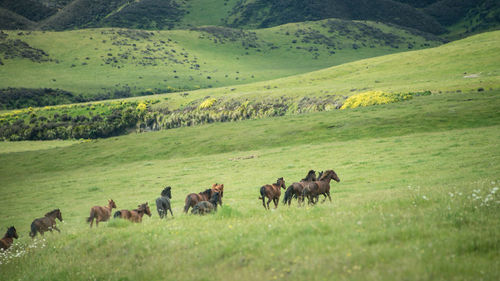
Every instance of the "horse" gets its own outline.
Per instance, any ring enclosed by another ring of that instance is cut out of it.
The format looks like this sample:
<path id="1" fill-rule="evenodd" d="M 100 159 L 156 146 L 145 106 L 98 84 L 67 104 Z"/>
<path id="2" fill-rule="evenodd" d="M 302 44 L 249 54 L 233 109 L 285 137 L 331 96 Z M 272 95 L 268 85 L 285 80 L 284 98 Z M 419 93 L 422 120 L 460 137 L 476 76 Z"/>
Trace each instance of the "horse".
<path id="1" fill-rule="evenodd" d="M 222 206 L 222 201 L 224 186 L 224 184 L 218 184 L 216 183 L 212 185 L 212 191 L 215 192 L 219 192 L 220 196 L 219 205 Z"/>
<path id="2" fill-rule="evenodd" d="M 185 201 L 184 212 L 187 213 L 190 207 L 194 207 L 197 203 L 203 201 L 207 201 L 211 198 L 213 193 L 214 193 L 212 189 L 206 189 L 205 191 L 195 194 L 197 193 L 192 193 L 187 195 Z M 219 200 L 220 202 L 220 197 Z"/>
<path id="3" fill-rule="evenodd" d="M 310 170 L 304 179 L 303 179 L 299 182 L 295 182 L 287 188 L 284 195 L 283 204 L 289 203 L 288 204 L 290 207 L 291 202 L 294 197 L 298 199 L 299 206 L 304 200 L 302 193 L 303 190 L 306 185 L 315 184 L 312 182 L 317 180 L 315 171 L 314 170 Z"/>
<path id="4" fill-rule="evenodd" d="M 9 227 L 6 233 L 2 239 L 0 239 L 0 249 L 7 250 L 13 243 L 13 238 L 18 239 L 18 235 L 16 230 L 14 226 L 10 226 L 12 227 Z"/>
<path id="5" fill-rule="evenodd" d="M 209 201 L 203 201 L 199 202 L 192 208 L 191 213 L 194 214 L 203 215 L 209 213 L 218 211 L 217 210 L 217 206 L 220 201 L 220 193 L 218 192 L 214 192 Z"/>
<path id="6" fill-rule="evenodd" d="M 42 235 L 47 231 L 52 231 L 54 229 L 60 233 L 60 231 L 56 226 L 56 219 L 57 219 L 62 222 L 63 220 L 61 212 L 59 209 L 55 209 L 45 214 L 44 217 L 35 219 L 32 223 L 31 226 L 31 232 L 29 233 L 30 237 L 34 238 L 38 232 Z"/>
<path id="7" fill-rule="evenodd" d="M 156 201 L 156 205 L 158 213 L 161 219 L 167 216 L 167 210 L 169 210 L 172 216 L 174 216 L 173 215 L 170 202 L 171 196 L 171 188 L 172 187 L 168 186 L 161 193 L 161 197 L 157 198 Z"/>
<path id="8" fill-rule="evenodd" d="M 109 220 L 113 208 L 117 208 L 116 204 L 115 203 L 111 198 L 109 201 L 108 199 L 108 206 L 93 206 L 90 211 L 90 217 L 87 218 L 87 222 L 90 222 L 90 228 L 91 226 L 92 228 L 94 217 L 96 222 L 96 226 L 97 228 L 99 222 Z"/>
<path id="9" fill-rule="evenodd" d="M 144 214 L 147 214 L 150 218 L 151 216 L 151 212 L 147 202 L 146 203 L 139 205 L 138 204 L 138 209 L 130 210 L 132 211 L 128 210 L 123 209 L 123 210 L 116 211 L 113 217 L 116 218 L 120 218 L 127 219 L 133 222 L 139 223 L 142 222 L 142 218 Z"/>
<path id="10" fill-rule="evenodd" d="M 323 175 L 318 179 L 320 180 L 313 182 L 317 184 L 308 190 L 304 190 L 303 195 L 306 196 L 307 194 L 308 202 L 314 204 L 319 201 L 319 195 L 323 194 L 325 198 L 322 203 L 326 202 L 327 196 L 331 203 L 330 190 L 330 182 L 333 178 L 336 182 L 340 182 L 340 180 L 336 173 L 332 170 L 328 170 L 321 174 Z"/>
<path id="11" fill-rule="evenodd" d="M 281 194 L 281 190 L 280 188 L 286 189 L 285 180 L 281 177 L 279 178 L 278 178 L 276 183 L 271 185 L 268 184 L 261 187 L 260 190 L 261 197 L 258 198 L 262 200 L 263 205 L 265 209 L 269 209 L 269 204 L 271 200 L 275 203 L 275 208 L 277 208 L 279 202 L 279 198 Z M 267 208 L 266 208 L 265 197 L 269 198 L 268 199 L 267 206 Z"/>

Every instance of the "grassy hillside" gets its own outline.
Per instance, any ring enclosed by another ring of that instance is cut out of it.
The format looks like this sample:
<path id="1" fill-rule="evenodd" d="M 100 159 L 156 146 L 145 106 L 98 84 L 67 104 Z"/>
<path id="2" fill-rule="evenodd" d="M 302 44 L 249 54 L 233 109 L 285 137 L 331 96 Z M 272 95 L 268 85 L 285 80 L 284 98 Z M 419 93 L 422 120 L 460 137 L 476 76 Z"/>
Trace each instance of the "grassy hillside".
<path id="1" fill-rule="evenodd" d="M 441 40 L 431 36 L 377 23 L 329 20 L 325 21 L 291 24 L 263 30 L 247 31 L 218 27 L 207 27 L 190 30 L 162 31 L 150 31 L 119 29 L 91 29 L 61 32 L 6 32 L 0 39 L 5 48 L 0 50 L 4 54 L 0 68 L 0 88 L 12 87 L 35 88 L 57 88 L 90 97 L 122 97 L 124 92 L 133 95 L 179 91 L 255 82 L 302 73 L 369 57 L 439 45 Z M 45 51 L 44 61 L 33 61 L 29 55 L 19 51 L 21 47 Z M 17 39 L 25 43 L 16 45 Z M 20 55 L 9 55 L 16 52 Z"/>
<path id="2" fill-rule="evenodd" d="M 40 143 L 40 151 L 28 143 L 0 143 L 1 211 L 0 226 L 15 225 L 21 235 L 8 259 L 1 257 L 1 279 L 40 280 L 135 279 L 215 280 L 238 279 L 319 280 L 334 277 L 341 280 L 399 280 L 403 279 L 466 280 L 481 277 L 487 281 L 499 278 L 499 216 L 498 177 L 500 149 L 494 140 L 500 137 L 499 90 L 476 93 L 439 94 L 417 98 L 409 102 L 350 110 L 201 126 L 80 143 Z M 305 208 L 279 206 L 276 211 L 265 211 L 257 198 L 259 186 L 283 176 L 288 184 L 300 179 L 311 168 L 319 170 L 335 169 L 342 181 L 333 185 L 333 202 Z M 113 198 L 120 208 L 132 208 L 146 200 L 151 204 L 165 185 L 172 185 L 174 217 L 162 222 L 155 213 L 140 226 L 114 220 L 90 230 L 84 221 L 90 206 L 105 204 L 106 199 Z M 184 196 L 190 192 L 198 192 L 216 182 L 225 183 L 224 205 L 215 216 L 197 217 L 181 214 Z M 45 239 L 32 242 L 27 234 L 31 220 L 56 207 L 61 208 L 65 222 L 59 224 L 62 234 L 46 234 Z"/>

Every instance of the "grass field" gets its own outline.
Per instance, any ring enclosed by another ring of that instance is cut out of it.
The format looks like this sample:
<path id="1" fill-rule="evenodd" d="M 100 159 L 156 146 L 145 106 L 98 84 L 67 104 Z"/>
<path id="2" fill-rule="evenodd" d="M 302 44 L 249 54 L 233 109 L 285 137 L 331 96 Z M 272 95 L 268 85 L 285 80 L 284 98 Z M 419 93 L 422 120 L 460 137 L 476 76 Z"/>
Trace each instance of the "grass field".
<path id="1" fill-rule="evenodd" d="M 58 143 L 2 143 L 0 156 L 1 228 L 15 224 L 20 236 L 9 257 L 1 259 L 0 279 L 25 280 L 166 280 L 243 280 L 265 279 L 270 280 L 496 280 L 500 277 L 499 240 L 499 184 L 500 91 L 487 89 L 481 92 L 443 93 L 420 97 L 401 103 L 267 119 L 205 125 L 84 142 Z M 323 170 L 334 169 L 342 180 L 333 184 L 333 202 L 305 208 L 279 206 L 277 210 L 265 211 L 258 199 L 260 186 L 284 176 L 287 185 L 304 177 L 309 169 Z M 91 230 L 85 222 L 90 206 L 103 204 L 112 197 L 120 208 L 131 209 L 147 200 L 151 205 L 165 185 L 172 185 L 174 217 L 162 222 L 155 213 L 140 225 L 114 220 Z M 225 183 L 224 205 L 217 214 L 200 217 L 181 214 L 186 193 L 201 191 L 215 182 Z M 65 222 L 59 224 L 62 233 L 46 234 L 45 239 L 34 242 L 27 235 L 31 221 L 56 207 L 61 208 Z"/>
<path id="2" fill-rule="evenodd" d="M 22 31 L 5 31 L 0 38 L 10 52 L 5 51 L 0 68 L 0 87 L 57 88 L 88 96 L 118 91 L 128 91 L 134 95 L 181 91 L 249 83 L 294 75 L 361 59 L 405 51 L 410 49 L 419 49 L 437 46 L 443 43 L 437 38 L 417 35 L 407 30 L 372 22 L 358 22 L 333 20 L 289 24 L 272 28 L 250 31 L 217 27 L 204 27 L 193 30 L 151 31 L 120 29 L 90 29 L 60 32 Z M 18 54 L 34 52 L 31 48 L 42 50 L 49 56 L 42 56 L 42 61 L 33 61 Z M 21 49 L 15 40 L 20 40 L 30 45 Z"/>

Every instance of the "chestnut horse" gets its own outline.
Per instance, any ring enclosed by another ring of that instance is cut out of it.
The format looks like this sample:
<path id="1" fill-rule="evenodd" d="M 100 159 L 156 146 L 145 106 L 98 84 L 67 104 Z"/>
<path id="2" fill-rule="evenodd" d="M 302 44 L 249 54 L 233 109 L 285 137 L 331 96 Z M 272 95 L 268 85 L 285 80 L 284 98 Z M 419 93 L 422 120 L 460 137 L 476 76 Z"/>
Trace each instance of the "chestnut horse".
<path id="1" fill-rule="evenodd" d="M 138 208 L 130 211 L 131 210 L 124 210 L 126 209 L 120 210 L 115 212 L 114 217 L 115 218 L 120 218 L 127 219 L 133 222 L 139 223 L 142 222 L 142 218 L 144 214 L 147 214 L 150 218 L 151 216 L 151 212 L 147 202 L 146 203 L 139 205 L 138 204 Z"/>
<path id="2" fill-rule="evenodd" d="M 213 191 L 212 189 L 206 189 L 205 191 L 198 193 L 194 193 L 188 194 L 185 200 L 184 212 L 187 213 L 190 207 L 194 207 L 197 203 L 203 201 L 207 201 L 212 197 Z"/>
<path id="3" fill-rule="evenodd" d="M 212 185 L 212 189 L 213 193 L 215 192 L 219 192 L 220 196 L 220 198 L 218 202 L 221 207 L 222 205 L 222 201 L 224 186 L 224 184 L 218 184 L 216 183 Z"/>
<path id="4" fill-rule="evenodd" d="M 294 197 L 298 199 L 298 201 L 299 207 L 304 200 L 303 195 L 303 190 L 306 185 L 313 185 L 316 183 L 312 183 L 317 180 L 315 171 L 314 170 L 310 170 L 304 179 L 303 178 L 300 182 L 296 182 L 289 186 L 285 192 L 283 203 L 286 204 L 287 202 L 290 207 L 291 202 Z"/>
<path id="5" fill-rule="evenodd" d="M 47 213 L 46 213 L 44 217 L 35 219 L 31 224 L 31 228 L 30 237 L 34 238 L 38 232 L 42 235 L 47 231 L 52 231 L 54 229 L 60 233 L 60 231 L 56 226 L 56 219 L 57 219 L 62 222 L 63 221 L 62 216 L 62 215 L 59 209 L 56 209 L 52 211 Z"/>
<path id="6" fill-rule="evenodd" d="M 217 206 L 220 201 L 220 193 L 215 191 L 209 201 L 203 201 L 199 202 L 192 208 L 191 213 L 194 214 L 203 215 L 209 213 L 218 211 L 217 210 Z"/>
<path id="7" fill-rule="evenodd" d="M 7 250 L 13 243 L 13 238 L 18 239 L 18 235 L 16 230 L 14 226 L 10 226 L 12 227 L 9 227 L 6 233 L 2 239 L 0 239 L 0 249 Z"/>
<path id="8" fill-rule="evenodd" d="M 333 178 L 336 182 L 340 182 L 340 180 L 336 173 L 332 170 L 328 170 L 321 174 L 323 175 L 318 179 L 320 180 L 313 182 L 317 184 L 306 190 L 304 190 L 303 195 L 308 197 L 308 201 L 314 204 L 319 201 L 319 195 L 323 194 L 324 198 L 323 203 L 327 200 L 327 196 L 331 203 L 330 190 L 330 182 Z"/>
<path id="9" fill-rule="evenodd" d="M 99 222 L 109 220 L 113 208 L 117 208 L 117 207 L 115 203 L 111 198 L 109 201 L 108 199 L 108 206 L 95 206 L 91 208 L 90 213 L 90 217 L 87 218 L 87 222 L 90 222 L 90 228 L 91 226 L 92 228 L 94 217 L 96 222 L 96 226 L 97 228 Z"/>
<path id="10" fill-rule="evenodd" d="M 271 200 L 275 203 L 275 208 L 277 208 L 279 202 L 279 198 L 281 194 L 281 188 L 286 189 L 285 180 L 281 177 L 279 178 L 278 178 L 276 183 L 271 185 L 268 184 L 261 187 L 260 190 L 261 197 L 258 198 L 262 200 L 262 202 L 265 209 L 271 209 L 269 207 Z M 266 208 L 265 197 L 269 198 L 268 199 L 267 206 L 267 208 Z"/>

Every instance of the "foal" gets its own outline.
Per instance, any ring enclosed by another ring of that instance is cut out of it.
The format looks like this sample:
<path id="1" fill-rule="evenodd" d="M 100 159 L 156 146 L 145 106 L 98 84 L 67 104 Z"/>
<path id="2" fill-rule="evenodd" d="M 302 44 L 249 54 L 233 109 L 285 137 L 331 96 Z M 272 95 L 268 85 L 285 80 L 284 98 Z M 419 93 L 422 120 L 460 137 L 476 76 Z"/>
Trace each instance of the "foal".
<path id="1" fill-rule="evenodd" d="M 51 231 L 52 233 L 52 229 L 54 229 L 60 233 L 60 231 L 56 226 L 56 219 L 57 219 L 62 222 L 63 221 L 62 216 L 62 215 L 59 209 L 56 209 L 48 213 L 47 212 L 43 218 L 38 218 L 33 221 L 31 225 L 31 228 L 30 237 L 34 238 L 38 232 L 42 235 L 47 231 Z"/>
<path id="2" fill-rule="evenodd" d="M 2 239 L 0 239 L 0 249 L 7 250 L 13 243 L 13 238 L 18 239 L 18 235 L 16 230 L 14 226 L 10 226 L 12 227 L 9 227 L 6 233 Z"/>
<path id="3" fill-rule="evenodd" d="M 130 211 L 128 210 L 120 210 L 116 212 L 115 211 L 114 218 L 120 218 L 127 219 L 133 222 L 137 223 L 142 222 L 142 218 L 144 214 L 147 214 L 150 218 L 151 216 L 151 212 L 147 202 L 146 203 L 139 205 L 138 204 L 138 208 Z"/>
<path id="4" fill-rule="evenodd" d="M 92 228 L 94 217 L 96 222 L 96 226 L 97 228 L 99 222 L 109 220 L 113 208 L 117 208 L 115 202 L 111 199 L 109 200 L 108 201 L 108 206 L 96 206 L 92 207 L 90 211 L 90 215 L 87 219 L 87 222 L 90 222 L 90 228 L 91 226 Z"/>
<path id="5" fill-rule="evenodd" d="M 280 188 L 286 189 L 285 180 L 281 177 L 277 179 L 277 183 L 270 185 L 268 184 L 261 187 L 260 190 L 261 197 L 258 198 L 263 200 L 262 201 L 262 202 L 265 209 L 269 209 L 269 205 L 272 199 L 275 205 L 275 208 L 277 208 L 279 202 L 279 198 L 281 194 L 281 190 Z M 265 197 L 269 198 L 268 199 L 267 206 L 267 208 L 266 208 Z"/>

